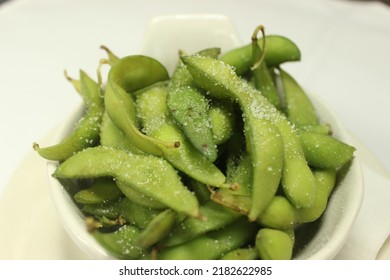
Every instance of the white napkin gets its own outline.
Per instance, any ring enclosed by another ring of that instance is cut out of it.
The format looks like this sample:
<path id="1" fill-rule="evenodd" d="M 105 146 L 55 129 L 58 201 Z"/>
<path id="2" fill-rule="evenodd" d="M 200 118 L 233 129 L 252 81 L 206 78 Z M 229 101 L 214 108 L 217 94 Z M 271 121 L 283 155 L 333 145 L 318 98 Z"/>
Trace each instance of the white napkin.
<path id="1" fill-rule="evenodd" d="M 355 223 L 351 231 L 346 243 L 335 259 L 362 260 L 372 260 L 377 258 L 377 255 L 390 233 L 390 180 L 363 163 L 362 167 L 365 183 L 365 192 L 362 207 Z"/>

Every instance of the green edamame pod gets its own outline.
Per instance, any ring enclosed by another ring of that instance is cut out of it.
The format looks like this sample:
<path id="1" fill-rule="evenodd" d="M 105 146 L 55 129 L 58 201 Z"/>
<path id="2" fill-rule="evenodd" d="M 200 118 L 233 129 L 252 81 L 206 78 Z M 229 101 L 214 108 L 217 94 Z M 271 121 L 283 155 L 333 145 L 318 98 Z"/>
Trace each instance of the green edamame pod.
<path id="1" fill-rule="evenodd" d="M 165 142 L 177 141 L 180 142 L 180 146 L 174 149 L 166 148 L 162 147 L 164 153 L 164 158 L 176 168 L 194 179 L 207 185 L 218 187 L 222 187 L 226 180 L 225 175 L 211 162 L 198 152 L 184 137 L 180 130 L 175 125 L 170 124 L 163 125 L 150 136 Z"/>
<path id="2" fill-rule="evenodd" d="M 248 137 L 249 151 L 255 164 L 262 172 L 254 171 L 253 175 L 261 178 L 257 179 L 255 176 L 253 186 L 257 185 L 260 187 L 253 187 L 253 192 L 263 191 L 261 207 L 251 206 L 258 210 L 250 215 L 251 220 L 258 217 L 263 209 L 268 205 L 276 191 L 279 181 L 283 166 L 282 182 L 285 193 L 292 201 L 296 207 L 311 207 L 315 198 L 315 187 L 313 175 L 306 161 L 298 135 L 292 124 L 271 104 L 258 92 L 237 76 L 231 68 L 223 62 L 213 59 L 202 57 L 191 56 L 182 58 L 188 69 L 193 76 L 195 82 L 200 86 L 208 90 L 210 94 L 220 98 L 230 98 L 238 101 L 244 113 L 244 122 L 246 137 Z M 263 182 L 262 187 L 254 182 Z M 261 160 L 266 160 L 265 164 L 261 164 Z"/>
<path id="3" fill-rule="evenodd" d="M 315 201 L 316 191 L 314 176 L 306 160 L 305 156 L 299 137 L 298 132 L 294 130 L 290 123 L 286 122 L 281 122 L 278 126 L 283 136 L 284 144 L 284 162 L 282 180 L 283 191 L 290 201 L 298 208 L 304 208 L 311 207 Z"/>
<path id="4" fill-rule="evenodd" d="M 119 188 L 128 199 L 137 204 L 151 209 L 165 209 L 168 207 L 157 200 L 134 188 L 132 186 L 125 183 L 119 180 L 116 180 L 116 183 Z"/>
<path id="5" fill-rule="evenodd" d="M 247 222 L 245 218 L 243 218 L 230 225 L 225 228 L 202 235 L 185 243 L 175 246 L 166 248 L 157 253 L 157 259 L 162 260 L 206 260 L 219 259 L 226 253 L 234 249 L 237 249 L 253 240 L 253 237 L 258 228 L 254 223 Z"/>
<path id="6" fill-rule="evenodd" d="M 165 67 L 158 61 L 150 57 L 141 55 L 130 55 L 132 56 L 127 56 L 120 59 L 115 63 L 113 65 L 109 72 L 108 76 L 108 80 L 122 88 L 125 92 L 131 93 L 137 90 L 153 84 L 157 82 L 167 80 L 169 77 L 168 73 Z"/>
<path id="7" fill-rule="evenodd" d="M 119 128 L 114 125 L 106 111 L 103 115 L 101 124 L 100 133 L 100 144 L 103 146 L 116 148 L 125 150 L 135 154 L 143 154 L 143 152 L 136 147 L 131 140 L 129 140 Z"/>
<path id="8" fill-rule="evenodd" d="M 250 248 L 241 248 L 230 251 L 223 255 L 220 259 L 223 260 L 254 260 L 258 258 L 259 257 L 258 252 L 256 248 Z"/>
<path id="9" fill-rule="evenodd" d="M 294 242 L 290 235 L 283 231 L 272 229 L 264 228 L 260 229 L 256 237 L 256 247 L 258 251 L 260 259 L 267 260 L 290 260 L 292 257 Z"/>
<path id="10" fill-rule="evenodd" d="M 227 172 L 226 170 L 227 181 L 231 182 L 235 182 L 239 187 L 233 190 L 223 190 L 224 192 L 228 192 L 232 194 L 239 195 L 243 195 L 250 196 L 252 192 L 253 171 L 252 164 L 252 159 L 248 153 L 240 153 L 236 154 L 230 154 L 227 163 Z"/>
<path id="11" fill-rule="evenodd" d="M 140 120 L 143 132 L 147 135 L 149 135 L 160 128 L 160 126 L 166 123 L 170 123 L 171 120 L 167 106 L 168 86 L 165 84 L 159 85 L 152 86 L 142 92 L 136 93 L 136 106 L 137 116 Z"/>
<path id="12" fill-rule="evenodd" d="M 99 141 L 100 125 L 104 109 L 101 98 L 99 94 L 99 86 L 83 72 L 81 72 L 80 87 L 80 93 L 84 100 L 87 107 L 87 110 L 85 114 L 79 121 L 71 133 L 63 140 L 59 143 L 51 146 L 41 148 L 37 143 L 32 144 L 34 149 L 39 155 L 46 159 L 50 160 L 63 161 L 79 151 L 83 150 L 83 149 L 97 145 Z"/>
<path id="13" fill-rule="evenodd" d="M 278 109 L 282 108 L 281 107 L 281 104 L 279 95 L 278 91 L 266 64 L 263 61 L 259 67 L 254 70 L 253 69 L 254 79 L 254 84 L 255 88 L 259 90 L 266 99 L 271 103 Z"/>
<path id="14" fill-rule="evenodd" d="M 110 70 L 108 77 L 107 85 L 105 95 L 105 102 L 106 110 L 112 121 L 132 142 L 137 148 L 147 153 L 160 156 L 162 155 L 162 151 L 159 145 L 171 145 L 173 148 L 176 143 L 156 143 L 157 141 L 141 133 L 137 128 L 135 123 L 136 115 L 134 102 L 129 93 L 148 86 L 160 81 L 167 80 L 169 77 L 166 69 L 160 62 L 150 57 L 139 55 L 134 55 L 122 58 L 115 63 Z"/>
<path id="15" fill-rule="evenodd" d="M 235 117 L 232 104 L 231 102 L 227 102 L 223 100 L 212 100 L 209 111 L 209 116 L 211 128 L 215 145 L 220 145 L 226 142 L 232 136 L 235 125 Z"/>
<path id="16" fill-rule="evenodd" d="M 300 132 L 300 138 L 305 156 L 309 164 L 314 167 L 321 168 L 338 168 L 342 166 L 351 160 L 355 151 L 355 147 L 349 145 L 329 135 L 319 133 L 309 132 Z"/>
<path id="17" fill-rule="evenodd" d="M 87 108 L 94 105 L 99 106 L 101 109 L 104 105 L 104 101 L 102 97 L 101 95 L 100 97 L 100 90 L 98 84 L 89 77 L 84 71 L 80 70 L 80 94 L 84 100 L 85 103 Z"/>
<path id="18" fill-rule="evenodd" d="M 310 132 L 323 134 L 328 135 L 332 135 L 332 130 L 330 125 L 328 124 L 318 124 L 316 125 L 307 125 L 299 127 L 299 131 Z"/>
<path id="19" fill-rule="evenodd" d="M 301 223 L 305 223 L 312 222 L 318 219 L 322 215 L 326 208 L 329 197 L 334 188 L 336 184 L 336 178 L 337 172 L 333 169 L 324 169 L 322 170 L 318 170 L 314 171 L 314 175 L 316 180 L 317 189 L 317 193 L 315 202 L 313 206 L 309 208 L 298 209 L 296 213 L 296 219 Z"/>
<path id="20" fill-rule="evenodd" d="M 166 103 L 168 92 L 166 87 L 153 87 L 137 95 L 137 111 L 145 132 L 151 138 L 164 143 L 170 143 L 177 142 L 181 145 L 174 149 L 161 146 L 162 156 L 176 168 L 191 177 L 205 184 L 216 186 L 222 185 L 226 179 L 223 173 L 211 162 L 204 157 L 188 140 L 179 128 L 172 122 L 168 112 Z"/>
<path id="21" fill-rule="evenodd" d="M 197 85 L 194 83 L 191 75 L 186 68 L 181 60 L 179 59 L 173 75 L 171 80 L 170 81 L 170 87 L 171 89 L 175 89 L 183 87 L 192 87 Z M 220 48 L 208 48 L 200 51 L 195 55 L 197 55 L 214 58 L 217 59 L 220 54 L 221 50 Z M 184 52 L 179 52 L 180 55 L 184 55 Z"/>
<path id="22" fill-rule="evenodd" d="M 74 195 L 74 197 L 77 202 L 85 204 L 90 203 L 102 203 L 107 202 L 118 199 L 119 197 L 123 196 L 123 194 L 111 178 L 97 178 L 88 188 L 81 190 Z"/>
<path id="23" fill-rule="evenodd" d="M 207 158 L 212 162 L 214 162 L 218 155 L 217 147 L 215 143 L 209 117 L 209 100 L 200 92 L 198 88 L 194 86 L 191 75 L 180 60 L 179 61 L 171 80 L 167 101 L 167 105 L 175 123 L 179 126 L 192 144 Z M 221 50 L 216 48 L 214 49 L 206 49 L 198 53 L 202 55 L 216 58 Z"/>
<path id="24" fill-rule="evenodd" d="M 195 82 L 216 97 L 229 98 L 237 100 L 244 114 L 244 122 L 245 134 L 249 148 L 249 152 L 253 161 L 253 172 L 252 193 L 253 201 L 249 215 L 249 220 L 255 220 L 267 206 L 270 202 L 275 194 L 279 184 L 281 176 L 283 161 L 283 141 L 278 129 L 273 122 L 275 118 L 282 118 L 277 115 L 277 111 L 265 98 L 258 94 L 253 94 L 253 89 L 239 78 L 232 70 L 229 66 L 222 62 L 214 59 L 196 56 L 182 57 L 183 62 L 187 65 L 187 68 L 193 76 Z"/>
<path id="25" fill-rule="evenodd" d="M 322 214 L 326 207 L 328 199 L 336 183 L 336 171 L 333 169 L 314 170 L 314 175 L 316 186 L 316 197 L 312 207 L 296 209 L 288 199 L 282 196 L 276 196 L 272 201 L 268 207 L 258 219 L 257 222 L 264 226 L 275 229 L 286 230 L 292 229 L 300 223 L 306 223 L 316 221 Z"/>
<path id="26" fill-rule="evenodd" d="M 106 176 L 111 176 L 154 199 L 175 210 L 198 218 L 199 214 L 198 202 L 196 198 L 182 183 L 175 169 L 167 162 L 163 159 L 149 155 L 134 155 L 118 149 L 103 147 L 98 147 L 86 149 L 76 154 L 61 164 L 56 170 L 52 176 L 62 178 L 94 178 Z"/>
<path id="27" fill-rule="evenodd" d="M 268 228 L 278 229 L 283 230 L 293 229 L 297 224 L 298 220 L 297 215 L 297 210 L 287 198 L 283 196 L 275 196 L 267 208 L 257 220 L 258 223 Z M 304 209 L 311 209 L 309 208 L 301 208 Z"/>
<path id="28" fill-rule="evenodd" d="M 210 190 L 207 185 L 191 178 L 189 178 L 188 185 L 195 194 L 200 204 L 202 205 L 208 201 L 210 200 L 211 191 Z"/>
<path id="29" fill-rule="evenodd" d="M 290 121 L 299 127 L 303 126 L 312 125 L 318 125 L 319 123 L 317 113 L 314 107 L 306 93 L 293 77 L 283 70 L 279 69 L 281 81 L 283 86 L 283 92 L 287 109 L 287 115 Z"/>
<path id="30" fill-rule="evenodd" d="M 176 141 L 173 143 L 163 143 L 140 132 L 136 126 L 135 122 L 136 118 L 136 110 L 134 101 L 130 95 L 115 83 L 109 81 L 106 88 L 105 97 L 105 102 L 106 110 L 111 120 L 125 135 L 128 139 L 132 141 L 132 144 L 142 151 L 153 155 L 162 156 L 163 152 L 161 146 L 166 145 L 173 147 L 178 145 Z"/>
<path id="31" fill-rule="evenodd" d="M 144 257 L 148 254 L 148 251 L 136 245 L 135 242 L 136 238 L 140 235 L 140 230 L 134 226 L 126 225 L 111 233 L 104 233 L 96 231 L 92 234 L 100 244 L 108 250 L 116 257 L 120 259 L 140 259 Z"/>
<path id="32" fill-rule="evenodd" d="M 166 240 L 163 241 L 163 246 L 166 247 L 178 245 L 188 241 L 208 232 L 222 228 L 232 223 L 238 219 L 241 215 L 215 203 L 213 201 L 209 201 L 200 207 L 200 214 L 202 219 L 191 218 L 189 217 L 177 225 L 169 235 Z"/>
<path id="33" fill-rule="evenodd" d="M 177 221 L 178 217 L 176 212 L 172 211 L 171 209 L 167 209 L 154 217 L 153 219 L 137 238 L 135 242 L 137 245 L 143 248 L 147 248 L 155 244 L 163 239 L 167 236 L 174 226 Z"/>
<path id="34" fill-rule="evenodd" d="M 139 229 L 143 229 L 147 227 L 150 222 L 162 211 L 160 210 L 142 206 L 132 201 L 125 197 L 117 202 L 114 207 L 119 214 L 119 216 L 126 220 L 130 224 L 137 226 Z"/>
<path id="35" fill-rule="evenodd" d="M 93 105 L 79 121 L 74 129 L 69 136 L 59 143 L 52 146 L 44 147 L 40 147 L 39 144 L 35 143 L 33 145 L 34 150 L 38 152 L 39 155 L 46 159 L 50 160 L 61 161 L 65 160 L 70 157 L 74 154 L 88 147 L 96 146 L 99 142 L 100 127 L 100 123 L 103 113 L 103 109 Z"/>
<path id="36" fill-rule="evenodd" d="M 116 201 L 112 201 L 104 203 L 86 204 L 83 205 L 81 209 L 84 214 L 88 214 L 92 215 L 96 218 L 99 218 L 106 217 L 110 219 L 115 219 L 119 218 L 121 214 L 119 208 L 118 210 L 117 204 L 123 199 L 119 199 Z"/>
<path id="37" fill-rule="evenodd" d="M 265 50 L 265 55 L 264 59 L 266 63 L 269 67 L 276 66 L 288 61 L 296 61 L 300 60 L 301 56 L 300 51 L 295 43 L 289 39 L 285 37 L 277 35 L 267 35 L 266 38 L 267 44 Z M 236 73 L 240 76 L 249 71 L 252 64 L 252 45 L 248 44 L 239 48 L 233 49 L 222 55 L 220 59 L 226 63 L 234 67 Z M 263 38 L 259 38 L 258 43 L 261 47 Z"/>
<path id="38" fill-rule="evenodd" d="M 207 158 L 212 162 L 214 162 L 218 155 L 216 144 L 214 142 L 212 130 L 209 117 L 209 103 L 203 94 L 193 87 L 181 87 L 176 89 L 170 89 L 168 97 L 167 104 L 171 114 L 176 122 L 187 136 L 191 143 Z"/>

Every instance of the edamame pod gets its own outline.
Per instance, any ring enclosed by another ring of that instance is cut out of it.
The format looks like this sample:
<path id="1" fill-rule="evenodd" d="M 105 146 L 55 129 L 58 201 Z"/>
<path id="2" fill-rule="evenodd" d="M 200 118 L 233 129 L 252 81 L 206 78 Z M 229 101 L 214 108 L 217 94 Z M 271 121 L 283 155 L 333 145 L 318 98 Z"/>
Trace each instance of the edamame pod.
<path id="1" fill-rule="evenodd" d="M 127 56 L 120 59 L 115 63 L 113 65 L 109 72 L 108 77 L 108 81 L 117 85 L 129 94 L 137 90 L 145 87 L 160 81 L 168 80 L 169 76 L 165 67 L 158 61 L 150 57 L 141 55 L 130 55 L 132 56 Z"/>
<path id="2" fill-rule="evenodd" d="M 342 166 L 351 160 L 355 151 L 355 147 L 349 145 L 329 135 L 324 134 L 320 133 L 310 132 L 300 132 L 300 138 L 305 156 L 309 164 L 314 167 L 321 168 L 338 168 Z"/>
<path id="3" fill-rule="evenodd" d="M 275 194 L 280 181 L 283 163 L 283 141 L 278 129 L 273 123 L 275 118 L 282 118 L 277 115 L 276 109 L 265 100 L 259 103 L 258 98 L 252 92 L 247 90 L 251 88 L 241 80 L 236 75 L 229 66 L 222 62 L 209 58 L 192 56 L 190 57 L 182 57 L 183 61 L 192 75 L 196 83 L 217 97 L 228 97 L 237 100 L 244 114 L 244 122 L 245 134 L 249 148 L 249 152 L 253 161 L 252 165 L 253 170 L 252 193 L 253 201 L 249 215 L 249 220 L 255 220 L 268 205 Z"/>
<path id="4" fill-rule="evenodd" d="M 298 224 L 312 222 L 318 219 L 324 212 L 330 195 L 336 183 L 336 171 L 333 169 L 320 169 L 313 172 L 316 184 L 316 198 L 312 207 L 296 209 L 288 199 L 282 196 L 276 196 L 272 201 L 268 207 L 258 219 L 257 222 L 264 226 L 275 229 L 286 230 L 292 229 L 298 225 Z"/>
<path id="5" fill-rule="evenodd" d="M 288 61 L 297 61 L 301 59 L 301 54 L 299 49 L 296 44 L 289 39 L 285 37 L 277 35 L 267 35 L 266 38 L 267 43 L 265 51 L 265 55 L 264 59 L 266 63 L 269 67 L 276 66 Z M 236 73 L 240 76 L 249 71 L 252 64 L 252 46 L 253 45 L 250 44 L 231 50 L 226 53 L 222 55 L 220 59 L 226 63 L 234 67 Z M 258 43 L 261 47 L 263 38 L 259 38 Z"/>
<path id="6" fill-rule="evenodd" d="M 176 145 L 173 143 L 159 143 L 141 133 L 137 128 L 135 122 L 136 113 L 133 99 L 130 97 L 130 93 L 160 81 L 167 80 L 169 77 L 166 69 L 160 62 L 150 57 L 139 55 L 134 55 L 119 59 L 112 67 L 109 72 L 105 96 L 105 102 L 106 110 L 112 121 L 133 143 L 139 149 L 147 153 L 162 156 L 162 151 L 158 145 Z"/>
<path id="7" fill-rule="evenodd" d="M 258 252 L 256 248 L 250 248 L 252 247 L 248 248 L 241 248 L 230 251 L 223 255 L 220 259 L 223 260 L 255 260 L 259 257 Z"/>
<path id="8" fill-rule="evenodd" d="M 74 195 L 75 200 L 80 203 L 86 204 L 87 203 L 102 203 L 110 201 L 117 199 L 123 195 L 122 193 L 115 183 L 111 178 L 97 178 L 88 188 L 81 190 Z"/>
<path id="9" fill-rule="evenodd" d="M 174 149 L 161 146 L 162 156 L 176 168 L 191 177 L 205 184 L 219 187 L 224 183 L 226 179 L 223 173 L 211 162 L 204 157 L 188 140 L 182 132 L 170 119 L 166 103 L 168 92 L 166 87 L 154 87 L 137 95 L 137 107 L 138 115 L 144 128 L 145 133 L 153 139 L 166 143 L 179 142 L 180 146 Z"/>
<path id="10" fill-rule="evenodd" d="M 187 214 L 198 218 L 199 214 L 198 202 L 196 198 L 182 183 L 179 176 L 170 164 L 163 159 L 149 155 L 136 155 L 130 154 L 124 151 L 100 146 L 101 147 L 90 148 L 76 154 L 61 164 L 56 170 L 52 176 L 62 178 L 93 178 L 107 176 L 111 176 L 121 181 L 139 191 L 159 201 L 169 207 L 179 212 Z"/>
<path id="11" fill-rule="evenodd" d="M 227 181 L 234 182 L 240 186 L 235 190 L 223 190 L 224 192 L 228 192 L 232 194 L 239 195 L 243 195 L 250 196 L 252 193 L 252 186 L 253 176 L 252 159 L 248 153 L 241 153 L 237 154 L 231 154 L 228 159 L 227 164 Z"/>
<path id="12" fill-rule="evenodd" d="M 211 162 L 198 152 L 184 137 L 184 136 L 178 128 L 172 124 L 163 125 L 150 136 L 165 142 L 177 141 L 180 142 L 180 147 L 173 149 L 162 147 L 164 156 L 164 158 L 176 168 L 196 180 L 207 185 L 218 187 L 222 187 L 226 180 L 225 175 Z"/>
<path id="13" fill-rule="evenodd" d="M 284 162 L 282 180 L 283 191 L 290 201 L 298 208 L 304 208 L 311 207 L 315 201 L 316 191 L 314 176 L 306 160 L 304 152 L 298 134 L 288 122 L 281 122 L 278 126 L 283 136 L 284 143 Z"/>
<path id="14" fill-rule="evenodd" d="M 46 159 L 50 160 L 61 161 L 65 160 L 70 157 L 74 154 L 86 148 L 95 146 L 99 143 L 100 125 L 101 120 L 103 113 L 103 109 L 94 105 L 88 109 L 85 115 L 81 118 L 72 132 L 63 140 L 59 143 L 52 146 L 44 147 L 40 147 L 39 144 L 35 143 L 33 145 L 34 150 L 41 156 Z"/>
<path id="15" fill-rule="evenodd" d="M 148 248 L 165 238 L 171 231 L 175 224 L 177 220 L 177 213 L 170 209 L 166 209 L 168 210 L 163 211 L 154 217 L 153 219 L 137 238 L 135 242 L 137 245 L 143 248 Z"/>
<path id="16" fill-rule="evenodd" d="M 209 117 L 209 103 L 205 96 L 195 88 L 191 87 L 182 87 L 170 90 L 168 95 L 167 104 L 171 114 L 175 121 L 187 136 L 190 141 L 198 151 L 212 162 L 214 162 L 218 155 L 217 147 L 214 141 L 212 129 Z"/>
<path id="17" fill-rule="evenodd" d="M 168 89 L 167 85 L 163 84 L 164 85 L 156 85 L 136 94 L 136 106 L 137 116 L 139 119 L 142 127 L 142 131 L 147 135 L 149 135 L 159 129 L 161 125 L 167 123 L 171 123 L 171 118 L 167 107 L 167 103 Z"/>
<path id="18" fill-rule="evenodd" d="M 100 90 L 98 84 L 89 77 L 84 71 L 80 70 L 80 94 L 84 100 L 85 103 L 87 108 L 94 105 L 99 106 L 101 109 L 104 105 L 104 101 L 102 97 L 101 95 L 100 97 Z"/>
<path id="19" fill-rule="evenodd" d="M 32 144 L 34 149 L 39 155 L 46 159 L 50 160 L 63 161 L 79 151 L 83 150 L 83 149 L 97 145 L 99 141 L 100 125 L 104 109 L 103 103 L 99 93 L 99 88 L 96 82 L 89 78 L 82 70 L 80 73 L 80 95 L 83 97 L 87 110 L 84 116 L 79 121 L 69 135 L 59 143 L 51 146 L 41 148 L 37 143 Z"/>
<path id="20" fill-rule="evenodd" d="M 99 218 L 106 217 L 110 219 L 115 219 L 119 218 L 121 214 L 119 209 L 118 209 L 117 205 L 121 199 L 118 199 L 118 200 L 105 203 L 85 204 L 83 205 L 81 209 L 83 213 L 92 215 L 96 218 Z"/>
<path id="21" fill-rule="evenodd" d="M 269 203 L 276 191 L 283 165 L 282 181 L 284 190 L 286 194 L 296 207 L 309 207 L 313 204 L 315 197 L 315 186 L 313 176 L 304 156 L 298 134 L 291 123 L 271 104 L 258 92 L 237 76 L 231 68 L 223 62 L 213 59 L 202 57 L 191 56 L 182 58 L 188 69 L 193 76 L 195 82 L 200 86 L 206 89 L 213 95 L 220 98 L 230 98 L 237 101 L 244 112 L 244 125 L 249 144 L 249 151 L 255 163 L 254 167 L 262 168 L 262 173 L 254 171 L 253 176 L 260 176 L 259 180 L 264 182 L 268 186 L 253 187 L 253 192 L 262 189 L 264 195 L 260 207 L 256 207 L 257 211 L 252 213 L 250 219 L 255 219 Z M 261 160 L 267 160 L 266 164 L 261 164 Z M 257 179 L 254 177 L 254 186 Z"/>
<path id="22" fill-rule="evenodd" d="M 157 253 L 157 259 L 162 260 L 206 260 L 219 259 L 226 253 L 234 249 L 236 249 L 252 241 L 254 235 L 257 230 L 257 226 L 253 223 L 247 222 L 245 218 L 243 218 L 230 225 L 225 228 L 202 235 L 192 240 L 182 244 L 164 249 Z"/>
<path id="23" fill-rule="evenodd" d="M 316 110 L 313 105 L 306 93 L 293 77 L 285 71 L 281 69 L 279 69 L 280 76 L 283 87 L 283 93 L 285 100 L 287 112 L 288 117 L 291 122 L 299 127 L 303 126 L 314 125 L 318 125 L 319 122 Z"/>
<path id="24" fill-rule="evenodd" d="M 328 124 L 318 124 L 316 125 L 307 125 L 299 127 L 299 131 L 310 132 L 319 133 L 327 135 L 332 135 L 332 130 L 330 125 Z"/>
<path id="25" fill-rule="evenodd" d="M 176 141 L 173 143 L 163 143 L 140 132 L 136 126 L 135 122 L 136 118 L 136 110 L 134 102 L 131 96 L 122 88 L 116 84 L 109 81 L 106 88 L 105 97 L 105 102 L 106 110 L 111 120 L 125 135 L 128 139 L 132 141 L 133 145 L 142 151 L 153 155 L 162 156 L 163 152 L 161 145 L 167 145 L 173 147 L 178 145 Z"/>
<path id="26" fill-rule="evenodd" d="M 144 257 L 148 254 L 148 251 L 136 245 L 135 242 L 136 238 L 140 235 L 140 231 L 137 227 L 129 225 L 125 225 L 114 232 L 108 233 L 104 233 L 96 231 L 93 234 L 97 241 L 104 247 L 112 254 L 116 257 L 120 259 L 140 259 Z"/>
<path id="27" fill-rule="evenodd" d="M 100 133 L 100 144 L 103 146 L 116 148 L 125 150 L 135 154 L 142 154 L 144 153 L 135 146 L 132 141 L 128 139 L 120 129 L 114 125 L 106 111 L 103 115 L 101 124 Z"/>
<path id="28" fill-rule="evenodd" d="M 118 212 L 120 216 L 124 219 L 130 224 L 137 226 L 139 229 L 143 229 L 147 227 L 150 222 L 161 212 L 161 210 L 153 209 L 149 207 L 145 207 L 138 204 L 132 201 L 125 197 L 121 199 L 116 203 L 114 207 Z"/>
<path id="29" fill-rule="evenodd" d="M 326 208 L 329 197 L 334 188 L 336 184 L 336 178 L 337 172 L 333 169 L 319 169 L 313 172 L 316 180 L 317 190 L 316 200 L 313 206 L 309 208 L 298 209 L 296 214 L 296 218 L 299 223 L 307 223 L 312 222 L 318 219 L 324 212 Z"/>
<path id="30" fill-rule="evenodd" d="M 260 217 L 257 220 L 258 223 L 266 227 L 276 229 L 284 230 L 293 229 L 297 225 L 298 221 L 297 214 L 297 210 L 289 200 L 284 196 L 278 195 L 273 198 L 270 204 Z M 311 209 L 309 208 L 301 208 L 304 209 Z"/>
<path id="31" fill-rule="evenodd" d="M 259 253 L 260 259 L 267 260 L 290 260 L 292 257 L 294 242 L 289 234 L 283 231 L 273 229 L 263 228 L 259 230 L 259 231 L 256 237 L 256 247 Z"/>
<path id="32" fill-rule="evenodd" d="M 189 177 L 188 183 L 187 183 L 190 188 L 195 194 L 200 204 L 202 205 L 208 201 L 210 200 L 211 191 L 207 185 L 200 182 L 194 179 L 190 178 Z"/>
<path id="33" fill-rule="evenodd" d="M 177 225 L 162 244 L 165 247 L 174 246 L 188 241 L 208 232 L 222 228 L 232 223 L 238 219 L 241 215 L 231 210 L 217 204 L 212 201 L 209 201 L 200 207 L 200 214 L 202 219 L 191 218 L 189 217 Z"/>
<path id="34" fill-rule="evenodd" d="M 228 140 L 232 135 L 234 130 L 235 124 L 235 117 L 233 109 L 232 103 L 224 100 L 212 100 L 209 111 L 209 116 L 211 128 L 215 145 L 219 145 L 223 144 L 228 141 Z"/>
<path id="35" fill-rule="evenodd" d="M 115 181 L 119 188 L 124 194 L 130 200 L 134 203 L 150 209 L 165 209 L 168 207 L 157 200 L 134 188 L 132 186 L 125 183 L 119 180 Z"/>
<path id="36" fill-rule="evenodd" d="M 175 123 L 179 126 L 192 144 L 207 158 L 212 162 L 216 160 L 218 153 L 216 144 L 215 144 L 209 116 L 209 108 L 210 110 L 209 100 L 200 92 L 199 88 L 195 87 L 191 75 L 180 60 L 179 61 L 171 80 L 167 101 L 167 105 Z M 214 49 L 206 49 L 197 54 L 216 58 L 221 50 L 216 48 Z"/>

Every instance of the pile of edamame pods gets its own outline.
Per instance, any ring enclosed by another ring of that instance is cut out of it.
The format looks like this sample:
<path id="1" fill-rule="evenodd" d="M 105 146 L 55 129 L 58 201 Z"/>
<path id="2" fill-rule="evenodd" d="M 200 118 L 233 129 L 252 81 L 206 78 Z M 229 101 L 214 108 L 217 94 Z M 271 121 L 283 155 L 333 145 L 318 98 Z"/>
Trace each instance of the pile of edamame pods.
<path id="1" fill-rule="evenodd" d="M 85 102 L 85 112 L 68 137 L 56 145 L 42 148 L 35 142 L 33 147 L 44 159 L 58 161 L 58 166 L 53 176 L 61 182 L 85 215 L 86 227 L 99 243 L 115 257 L 123 259 L 290 259 L 294 256 L 295 232 L 301 230 L 301 225 L 318 220 L 325 211 L 329 197 L 336 186 L 338 174 L 353 159 L 355 148 L 333 137 L 330 125 L 320 118 L 305 91 L 293 77 L 283 69 L 283 63 L 300 60 L 301 54 L 296 44 L 284 36 L 264 34 L 264 28 L 260 25 L 254 32 L 249 44 L 223 53 L 216 46 L 191 54 L 179 50 L 176 69 L 170 77 L 165 67 L 156 59 L 143 55 L 132 55 L 120 58 L 104 46 L 108 58 L 100 60 L 96 82 L 80 69 L 79 80 L 66 76 Z M 108 76 L 103 78 L 101 68 L 103 64 L 109 65 Z"/>

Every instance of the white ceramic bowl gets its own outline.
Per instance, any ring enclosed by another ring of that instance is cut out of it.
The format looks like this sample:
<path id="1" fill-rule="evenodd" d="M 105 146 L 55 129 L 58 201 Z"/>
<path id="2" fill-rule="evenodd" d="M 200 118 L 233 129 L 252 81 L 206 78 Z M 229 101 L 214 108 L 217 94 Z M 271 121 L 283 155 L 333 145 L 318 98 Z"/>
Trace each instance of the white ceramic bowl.
<path id="1" fill-rule="evenodd" d="M 177 50 L 182 49 L 188 52 L 194 52 L 207 47 L 221 47 L 224 51 L 242 45 L 232 23 L 228 18 L 222 15 L 175 15 L 154 18 L 151 21 L 143 43 L 143 50 L 139 52 L 151 56 L 161 61 L 171 73 L 177 61 Z M 363 199 L 363 177 L 358 159 L 355 156 L 346 175 L 339 183 L 331 197 L 326 211 L 321 219 L 308 227 L 310 234 L 304 238 L 298 237 L 297 242 L 302 244 L 293 259 L 332 259 L 342 247 L 357 216 Z M 102 247 L 96 241 L 86 230 L 83 215 L 73 202 L 65 189 L 56 179 L 51 176 L 57 166 L 56 162 L 48 162 L 48 171 L 51 193 L 64 227 L 76 244 L 93 259 L 112 259 L 113 257 Z M 325 122 L 330 123 L 336 137 L 347 143 L 351 142 L 347 132 L 333 111 L 328 108 L 317 96 L 311 95 L 311 99 L 315 106 L 321 119 Z M 79 119 L 83 110 L 81 105 L 64 123 L 59 129 L 53 140 L 53 144 L 61 141 L 71 130 L 75 121 Z"/>

